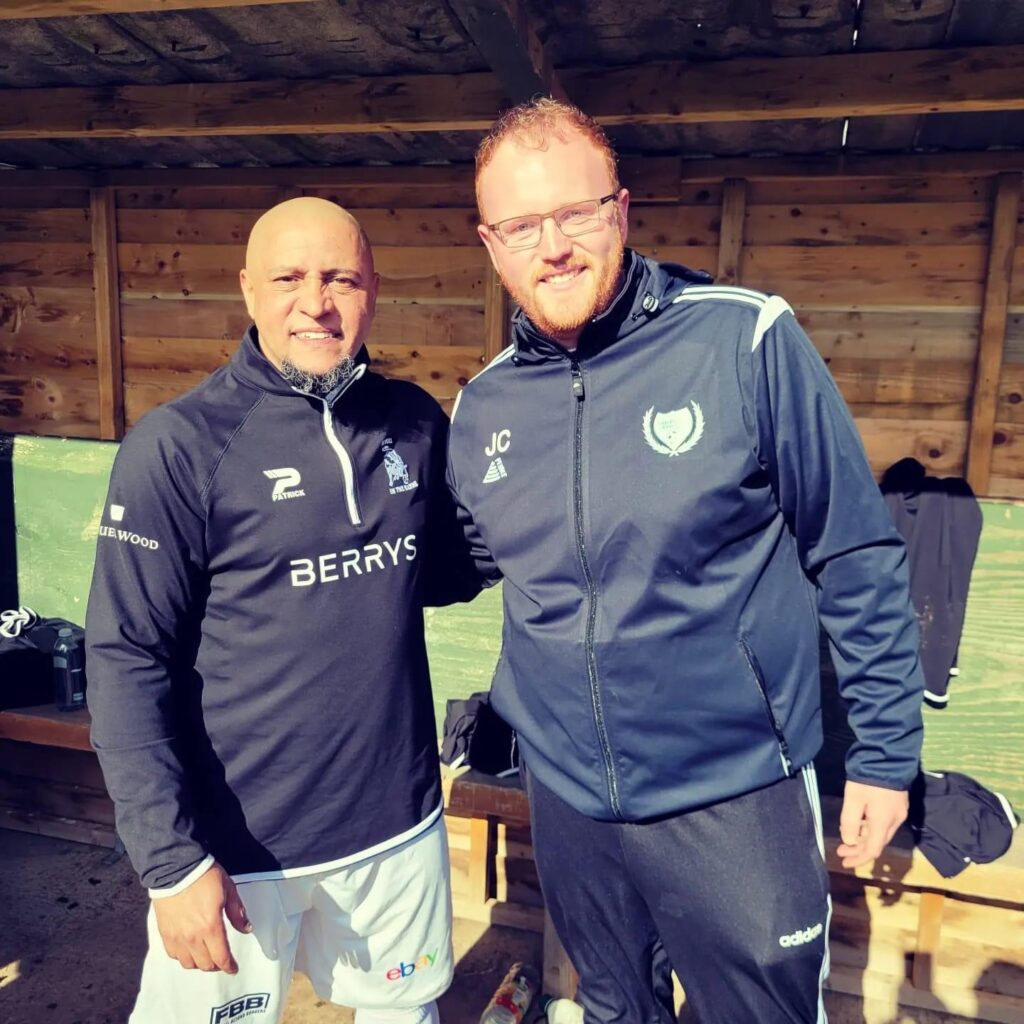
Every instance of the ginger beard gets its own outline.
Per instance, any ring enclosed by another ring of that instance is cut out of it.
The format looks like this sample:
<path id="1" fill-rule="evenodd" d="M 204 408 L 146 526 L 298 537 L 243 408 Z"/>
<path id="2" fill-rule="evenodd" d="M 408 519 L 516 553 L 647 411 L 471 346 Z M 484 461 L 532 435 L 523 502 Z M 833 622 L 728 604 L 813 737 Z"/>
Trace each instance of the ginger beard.
<path id="1" fill-rule="evenodd" d="M 616 224 L 612 226 L 615 236 L 604 259 L 597 260 L 584 250 L 574 246 L 574 251 L 564 265 L 540 267 L 534 272 L 526 285 L 515 282 L 499 270 L 499 276 L 511 296 L 538 330 L 556 340 L 575 338 L 584 326 L 608 307 L 618 290 L 624 255 L 624 242 Z M 570 287 L 559 288 L 545 283 L 545 278 L 580 269 L 584 270 Z"/>

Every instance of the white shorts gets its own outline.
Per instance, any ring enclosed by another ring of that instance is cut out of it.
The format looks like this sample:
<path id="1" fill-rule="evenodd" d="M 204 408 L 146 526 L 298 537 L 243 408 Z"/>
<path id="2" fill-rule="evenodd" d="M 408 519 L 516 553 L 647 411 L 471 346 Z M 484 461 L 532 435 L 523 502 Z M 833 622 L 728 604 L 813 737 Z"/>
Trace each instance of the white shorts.
<path id="1" fill-rule="evenodd" d="M 444 820 L 442 815 L 434 825 L 404 845 L 341 869 L 291 878 L 238 883 L 238 890 L 254 931 L 243 935 L 226 923 L 230 946 L 239 968 L 237 975 L 184 969 L 166 954 L 151 907 L 148 920 L 149 947 L 143 968 L 140 990 L 129 1024 L 278 1024 L 286 1002 L 294 968 L 307 974 L 319 998 L 355 1008 L 396 1010 L 428 1004 L 449 988 L 454 968 L 451 934 L 450 870 Z"/>

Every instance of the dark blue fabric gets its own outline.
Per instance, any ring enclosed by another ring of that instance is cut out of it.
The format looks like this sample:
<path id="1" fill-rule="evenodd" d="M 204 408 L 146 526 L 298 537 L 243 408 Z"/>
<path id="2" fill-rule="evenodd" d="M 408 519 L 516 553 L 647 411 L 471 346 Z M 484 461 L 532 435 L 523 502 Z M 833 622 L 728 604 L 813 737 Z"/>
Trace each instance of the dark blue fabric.
<path id="1" fill-rule="evenodd" d="M 422 602 L 459 596 L 459 562 L 443 545 L 453 537 L 454 515 L 443 478 L 446 418 L 436 402 L 415 385 L 367 373 L 325 403 L 290 389 L 248 335 L 231 363 L 188 394 L 151 412 L 126 436 L 115 462 L 103 515 L 87 621 L 92 736 L 117 813 L 117 828 L 146 886 L 170 887 L 210 853 L 233 875 L 328 863 L 363 851 L 415 827 L 437 808 L 441 800 L 435 729 L 423 629 Z M 350 514 L 337 443 L 344 447 L 352 464 L 359 523 Z"/>
<path id="2" fill-rule="evenodd" d="M 744 289 L 709 287 L 674 267 L 626 253 L 625 283 L 615 304 L 586 328 L 573 354 L 544 337 L 520 314 L 515 321 L 515 345 L 465 387 L 454 414 L 449 446 L 449 481 L 481 571 L 505 576 L 503 646 L 493 685 L 493 705 L 518 733 L 524 754 L 538 778 L 578 811 L 597 820 L 641 820 L 707 805 L 778 781 L 811 761 L 821 744 L 818 626 L 824 625 L 856 738 L 846 763 L 849 778 L 899 790 L 909 786 L 917 771 L 921 739 L 921 677 L 903 546 L 873 479 L 857 431 L 827 369 L 783 301 Z"/>
<path id="3" fill-rule="evenodd" d="M 579 814 L 527 773 L 535 855 L 546 905 L 560 938 L 581 978 L 577 999 L 585 1008 L 585 1024 L 673 1024 L 671 971 L 674 967 L 686 993 L 688 1017 L 706 1024 L 816 1024 L 829 917 L 828 879 L 803 778 L 793 778 L 711 807 L 647 823 L 598 822 Z"/>

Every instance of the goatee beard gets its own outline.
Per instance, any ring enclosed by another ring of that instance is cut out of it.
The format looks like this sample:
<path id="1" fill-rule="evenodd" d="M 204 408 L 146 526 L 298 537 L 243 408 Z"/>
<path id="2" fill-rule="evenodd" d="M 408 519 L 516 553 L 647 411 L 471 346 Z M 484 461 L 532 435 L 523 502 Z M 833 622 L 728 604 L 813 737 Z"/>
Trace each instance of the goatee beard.
<path id="1" fill-rule="evenodd" d="M 329 370 L 321 373 L 313 373 L 302 369 L 286 358 L 282 362 L 280 372 L 283 378 L 297 390 L 319 397 L 325 397 L 355 374 L 357 365 L 353 359 L 346 356 Z"/>

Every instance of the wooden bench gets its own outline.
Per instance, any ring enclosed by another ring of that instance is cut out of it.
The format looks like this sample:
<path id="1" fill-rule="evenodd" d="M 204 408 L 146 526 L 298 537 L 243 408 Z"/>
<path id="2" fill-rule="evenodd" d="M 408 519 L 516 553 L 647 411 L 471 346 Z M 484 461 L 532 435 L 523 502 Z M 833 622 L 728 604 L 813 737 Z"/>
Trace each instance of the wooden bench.
<path id="1" fill-rule="evenodd" d="M 0 827 L 69 839 L 114 848 L 118 846 L 114 823 L 113 805 L 106 791 L 97 759 L 89 742 L 89 717 L 87 711 L 59 712 L 52 704 L 0 711 Z"/>
<path id="2" fill-rule="evenodd" d="M 827 988 L 878 1003 L 956 1013 L 979 1020 L 1016 1024 L 1024 1019 L 1024 843 L 1018 831 L 1016 844 L 1003 858 L 989 865 L 972 865 L 953 879 L 944 879 L 913 845 L 908 833 L 902 829 L 882 858 L 853 872 L 843 868 L 836 854 L 840 801 L 832 796 L 822 798 L 826 840 L 826 858 L 832 886 L 833 914 L 830 932 L 831 970 Z M 572 997 L 577 978 L 542 908 L 530 844 L 528 799 L 516 780 L 496 780 L 471 771 L 449 782 L 448 815 L 453 868 L 453 900 L 457 916 L 525 927 L 544 932 L 544 980 L 546 991 Z"/>

